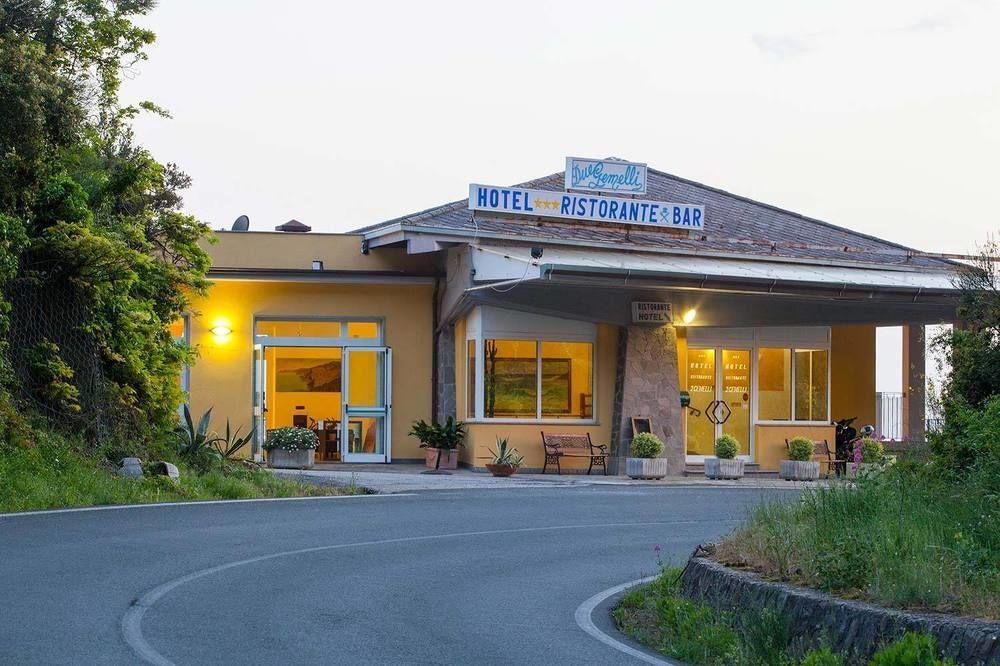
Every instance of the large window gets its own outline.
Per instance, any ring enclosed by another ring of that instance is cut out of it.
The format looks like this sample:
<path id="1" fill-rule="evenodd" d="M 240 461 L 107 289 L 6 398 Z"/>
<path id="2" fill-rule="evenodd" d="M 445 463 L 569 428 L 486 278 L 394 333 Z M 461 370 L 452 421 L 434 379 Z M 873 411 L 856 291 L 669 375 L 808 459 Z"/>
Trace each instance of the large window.
<path id="1" fill-rule="evenodd" d="M 488 338 L 483 341 L 482 378 L 482 417 L 503 419 L 593 419 L 593 342 L 493 339 Z M 471 339 L 468 343 L 468 369 L 469 415 L 475 414 L 475 401 L 477 385 L 475 341 Z"/>
<path id="2" fill-rule="evenodd" d="M 798 421 L 827 422 L 829 418 L 829 394 L 828 349 L 759 348 L 758 353 L 758 418 L 762 421 Z"/>

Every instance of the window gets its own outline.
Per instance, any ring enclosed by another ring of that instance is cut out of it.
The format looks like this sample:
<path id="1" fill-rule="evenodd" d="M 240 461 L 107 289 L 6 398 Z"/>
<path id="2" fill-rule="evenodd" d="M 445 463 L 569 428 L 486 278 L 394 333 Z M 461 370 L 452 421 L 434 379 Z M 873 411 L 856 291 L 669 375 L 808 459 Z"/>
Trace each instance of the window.
<path id="1" fill-rule="evenodd" d="M 310 320 L 292 321 L 265 320 L 257 320 L 256 325 L 256 332 L 257 336 L 281 337 L 299 337 L 336 338 L 341 336 L 341 322 L 335 321 Z"/>
<path id="2" fill-rule="evenodd" d="M 829 386 L 828 361 L 829 351 L 824 349 L 759 348 L 758 353 L 758 366 L 757 370 L 758 418 L 762 421 L 801 421 L 825 422 L 829 420 L 828 408 Z"/>
<path id="3" fill-rule="evenodd" d="M 593 419 L 593 342 L 485 339 L 483 346 L 482 373 L 482 414 L 484 418 L 511 419 Z M 475 414 L 476 382 L 476 340 L 468 340 L 468 412 L 470 419 Z"/>
<path id="4" fill-rule="evenodd" d="M 591 343 L 571 342 L 550 342 L 546 341 L 541 343 L 541 418 L 566 418 L 577 419 L 592 418 L 593 347 Z"/>
<path id="5" fill-rule="evenodd" d="M 791 349 L 759 348 L 758 353 L 758 412 L 760 420 L 791 420 Z"/>
<path id="6" fill-rule="evenodd" d="M 795 421 L 828 421 L 828 350 L 795 350 Z"/>
<path id="7" fill-rule="evenodd" d="M 489 418 L 536 418 L 538 406 L 537 342 L 525 340 L 502 340 L 486 339 L 484 346 L 484 417 Z"/>

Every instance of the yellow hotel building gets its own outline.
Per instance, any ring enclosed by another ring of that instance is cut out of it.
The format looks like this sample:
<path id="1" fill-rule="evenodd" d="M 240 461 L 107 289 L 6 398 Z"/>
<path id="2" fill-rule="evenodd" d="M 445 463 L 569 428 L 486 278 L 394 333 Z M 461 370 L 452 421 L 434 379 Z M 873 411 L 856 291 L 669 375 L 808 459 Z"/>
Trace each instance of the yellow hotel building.
<path id="1" fill-rule="evenodd" d="M 860 423 L 875 423 L 875 327 L 904 326 L 904 432 L 911 438 L 923 437 L 923 326 L 955 320 L 954 263 L 642 166 L 644 192 L 640 195 L 566 188 L 569 180 L 561 172 L 510 188 L 490 189 L 524 196 L 499 197 L 462 200 L 344 234 L 314 233 L 294 220 L 272 231 L 224 230 L 207 249 L 213 257 L 211 294 L 196 304 L 177 333 L 199 349 L 200 359 L 183 377 L 195 415 L 213 406 L 215 418 L 257 428 L 257 442 L 248 454 L 260 458 L 266 430 L 293 425 L 315 428 L 321 439 L 317 464 L 422 460 L 423 452 L 407 433 L 415 420 L 453 416 L 468 423 L 461 464 L 482 470 L 497 437 L 508 437 L 524 456 L 526 470 L 542 468 L 541 432 L 589 433 L 594 442 L 611 445 L 613 471 L 628 452 L 632 417 L 644 417 L 664 443 L 671 475 L 698 468 L 719 434 L 734 434 L 752 470 L 775 471 L 789 437 L 799 434 L 834 444 L 833 420 L 857 416 Z M 625 199 L 615 213 L 641 215 L 659 206 L 659 225 L 603 219 L 611 201 Z M 641 313 L 651 306 L 659 313 L 652 322 Z M 667 202 L 680 202 L 671 221 Z M 685 223 L 680 209 L 695 211 Z"/>

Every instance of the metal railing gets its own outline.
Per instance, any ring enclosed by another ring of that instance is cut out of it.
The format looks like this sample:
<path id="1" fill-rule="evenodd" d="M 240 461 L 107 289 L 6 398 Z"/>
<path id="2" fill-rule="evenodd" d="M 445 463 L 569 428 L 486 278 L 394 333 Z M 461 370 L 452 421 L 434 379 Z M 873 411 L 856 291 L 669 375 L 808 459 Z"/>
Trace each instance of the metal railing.
<path id="1" fill-rule="evenodd" d="M 903 435 L 902 406 L 903 394 L 898 392 L 876 392 L 876 432 L 884 438 L 892 440 L 901 440 Z"/>

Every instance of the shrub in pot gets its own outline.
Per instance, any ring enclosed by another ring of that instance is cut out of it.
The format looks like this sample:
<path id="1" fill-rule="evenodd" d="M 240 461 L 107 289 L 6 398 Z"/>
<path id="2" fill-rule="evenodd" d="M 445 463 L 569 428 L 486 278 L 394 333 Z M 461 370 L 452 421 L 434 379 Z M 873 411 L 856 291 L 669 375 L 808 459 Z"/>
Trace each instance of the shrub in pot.
<path id="1" fill-rule="evenodd" d="M 315 450 L 319 444 L 316 432 L 310 429 L 298 427 L 285 427 L 269 431 L 263 447 L 267 454 L 268 465 L 273 468 L 294 468 L 301 469 L 313 467 L 315 459 Z"/>
<path id="2" fill-rule="evenodd" d="M 730 435 L 723 435 L 715 441 L 715 457 L 706 458 L 704 462 L 704 472 L 706 477 L 712 479 L 738 479 L 744 476 L 744 461 L 736 458 L 739 448 L 739 442 Z"/>
<path id="3" fill-rule="evenodd" d="M 655 434 L 644 432 L 635 435 L 631 442 L 630 449 L 630 454 L 626 459 L 626 474 L 633 479 L 660 479 L 668 475 L 667 458 L 658 457 L 663 453 L 664 444 Z"/>
<path id="4" fill-rule="evenodd" d="M 786 480 L 792 480 L 809 481 L 818 479 L 820 471 L 820 462 L 811 460 L 814 450 L 814 444 L 809 438 L 798 436 L 788 441 L 788 459 L 780 461 L 779 477 Z"/>
<path id="5" fill-rule="evenodd" d="M 429 424 L 423 420 L 416 421 L 411 428 L 409 435 L 415 437 L 421 442 L 419 447 L 425 449 L 425 463 L 428 469 L 441 469 L 452 470 L 457 469 L 458 457 L 458 448 L 462 446 L 465 434 L 464 423 L 449 416 L 445 423 L 440 424 L 435 421 Z"/>
<path id="6" fill-rule="evenodd" d="M 515 473 L 523 463 L 523 458 L 515 448 L 509 446 L 507 438 L 502 438 L 497 436 L 497 451 L 489 450 L 493 457 L 491 461 L 486 466 L 493 476 L 498 477 L 508 477 Z"/>

